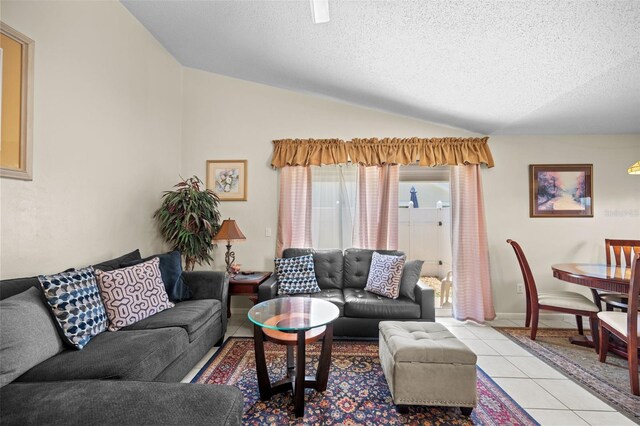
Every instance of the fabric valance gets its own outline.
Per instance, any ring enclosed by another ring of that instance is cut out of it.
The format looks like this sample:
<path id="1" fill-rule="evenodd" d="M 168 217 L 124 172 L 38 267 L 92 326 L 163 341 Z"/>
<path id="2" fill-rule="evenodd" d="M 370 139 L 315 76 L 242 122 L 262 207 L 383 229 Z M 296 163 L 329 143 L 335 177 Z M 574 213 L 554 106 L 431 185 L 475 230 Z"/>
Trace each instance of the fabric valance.
<path id="1" fill-rule="evenodd" d="M 368 166 L 388 164 L 397 164 L 404 165 L 418 162 L 422 166 L 484 164 L 491 168 L 495 165 L 488 144 L 488 137 L 476 138 L 451 138 L 384 138 L 354 139 L 348 142 L 338 139 L 314 140 L 274 140 L 274 151 L 272 161 L 272 167 L 343 164 L 349 161 Z"/>

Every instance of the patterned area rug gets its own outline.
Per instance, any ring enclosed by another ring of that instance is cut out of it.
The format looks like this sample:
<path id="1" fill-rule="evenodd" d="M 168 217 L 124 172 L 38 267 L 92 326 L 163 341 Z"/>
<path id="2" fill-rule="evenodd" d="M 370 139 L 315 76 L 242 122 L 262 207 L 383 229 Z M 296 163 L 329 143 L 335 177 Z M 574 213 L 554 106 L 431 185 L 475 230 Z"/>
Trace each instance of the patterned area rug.
<path id="1" fill-rule="evenodd" d="M 606 363 L 600 363 L 594 349 L 574 345 L 569 342 L 569 337 L 576 335 L 576 330 L 566 329 L 539 329 L 535 342 L 530 339 L 530 330 L 525 328 L 496 328 L 533 354 L 550 364 L 570 378 L 635 421 L 640 423 L 640 398 L 631 394 L 630 390 L 627 360 L 610 353 L 607 357 Z"/>
<path id="2" fill-rule="evenodd" d="M 305 411 L 304 418 L 296 419 L 293 413 L 293 402 L 290 393 L 277 394 L 268 401 L 260 401 L 257 385 L 253 340 L 249 338 L 230 338 L 207 363 L 191 382 L 195 383 L 228 384 L 237 386 L 242 392 L 245 399 L 243 424 L 262 425 L 266 424 L 343 425 L 388 425 L 411 424 L 446 425 L 533 425 L 538 424 L 479 368 L 477 387 L 480 402 L 470 417 L 462 415 L 459 408 L 433 407 L 411 407 L 408 413 L 403 415 L 396 411 L 379 361 L 377 342 L 333 341 L 332 362 L 327 390 L 322 394 L 310 389 L 306 390 Z M 266 343 L 265 348 L 270 376 L 273 382 L 285 375 L 285 350 L 283 346 Z M 308 375 L 313 374 L 320 352 L 320 344 L 308 345 Z"/>

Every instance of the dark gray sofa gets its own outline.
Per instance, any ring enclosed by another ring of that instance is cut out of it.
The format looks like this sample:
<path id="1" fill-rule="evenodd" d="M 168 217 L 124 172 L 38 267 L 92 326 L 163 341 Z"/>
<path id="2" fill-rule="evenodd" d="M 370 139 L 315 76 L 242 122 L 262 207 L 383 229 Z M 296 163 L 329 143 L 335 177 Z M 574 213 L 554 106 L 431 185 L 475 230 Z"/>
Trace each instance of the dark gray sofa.
<path id="1" fill-rule="evenodd" d="M 207 352 L 212 346 L 223 341 L 227 326 L 226 309 L 228 285 L 228 275 L 223 272 L 198 271 L 183 273 L 183 279 L 194 295 L 191 300 L 176 303 L 174 308 L 168 309 L 115 332 L 104 332 L 96 336 L 81 350 L 69 348 L 30 369 L 15 380 L 0 389 L 0 424 L 185 424 L 240 425 L 243 411 L 243 397 L 239 390 L 232 386 L 171 383 L 180 381 Z M 13 296 L 39 284 L 36 277 L 0 281 L 0 300 Z"/>
<path id="2" fill-rule="evenodd" d="M 373 252 L 392 255 L 402 255 L 404 252 L 396 251 L 353 249 L 348 249 L 343 253 L 340 249 L 324 250 L 289 248 L 284 250 L 283 257 L 288 258 L 313 253 L 315 273 L 321 292 L 304 296 L 320 298 L 334 303 L 340 309 L 340 316 L 334 323 L 334 335 L 352 337 L 378 337 L 378 322 L 386 320 L 435 321 L 434 290 L 418 281 L 415 285 L 413 293 L 415 300 L 401 296 L 396 299 L 391 299 L 368 292 L 364 290 L 367 280 Z M 259 286 L 259 302 L 277 297 L 277 278 L 275 274 Z"/>

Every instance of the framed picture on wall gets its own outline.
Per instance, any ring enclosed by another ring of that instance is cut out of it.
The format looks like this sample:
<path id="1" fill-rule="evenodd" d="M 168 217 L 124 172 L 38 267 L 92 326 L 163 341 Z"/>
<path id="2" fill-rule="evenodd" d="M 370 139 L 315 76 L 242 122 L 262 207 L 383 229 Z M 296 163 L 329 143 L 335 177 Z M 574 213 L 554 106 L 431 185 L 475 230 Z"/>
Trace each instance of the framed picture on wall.
<path id="1" fill-rule="evenodd" d="M 530 190 L 530 217 L 593 217 L 593 164 L 535 164 L 529 166 Z"/>
<path id="2" fill-rule="evenodd" d="M 247 160 L 207 160 L 206 187 L 217 194 L 221 201 L 247 201 Z"/>
<path id="3" fill-rule="evenodd" d="M 34 56 L 35 42 L 23 34 L 0 21 L 0 79 L 2 84 L 0 88 L 1 108 L 2 113 L 0 122 L 1 136 L 0 176 L 15 179 L 32 180 L 33 89 L 34 71 Z"/>

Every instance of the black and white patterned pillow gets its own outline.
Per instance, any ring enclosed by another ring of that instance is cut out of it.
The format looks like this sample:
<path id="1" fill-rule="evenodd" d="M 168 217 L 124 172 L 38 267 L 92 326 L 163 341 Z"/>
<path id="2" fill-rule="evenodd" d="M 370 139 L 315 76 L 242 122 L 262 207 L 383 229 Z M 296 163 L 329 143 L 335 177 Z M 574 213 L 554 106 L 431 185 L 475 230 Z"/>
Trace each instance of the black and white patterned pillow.
<path id="1" fill-rule="evenodd" d="M 104 305 L 101 299 L 93 268 L 89 267 L 82 269 L 46 276 L 42 275 L 38 277 L 46 299 L 63 334 L 70 344 L 79 349 L 83 348 L 92 337 L 106 330 L 108 321 Z"/>
<path id="2" fill-rule="evenodd" d="M 400 256 L 384 255 L 374 252 L 372 258 L 369 273 L 365 290 L 379 295 L 394 299 L 398 298 L 400 291 L 400 282 L 406 257 L 405 255 Z"/>
<path id="3" fill-rule="evenodd" d="M 315 273 L 313 258 L 314 257 L 310 254 L 304 256 L 288 258 L 275 258 L 275 266 L 278 282 L 278 295 L 284 295 L 314 293 L 320 292 Z"/>

